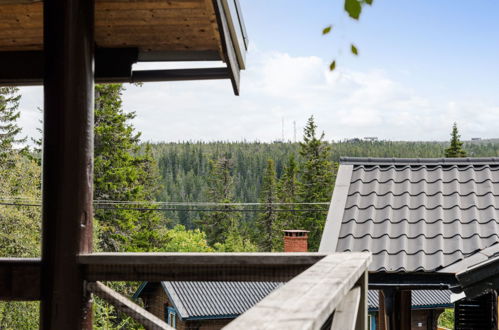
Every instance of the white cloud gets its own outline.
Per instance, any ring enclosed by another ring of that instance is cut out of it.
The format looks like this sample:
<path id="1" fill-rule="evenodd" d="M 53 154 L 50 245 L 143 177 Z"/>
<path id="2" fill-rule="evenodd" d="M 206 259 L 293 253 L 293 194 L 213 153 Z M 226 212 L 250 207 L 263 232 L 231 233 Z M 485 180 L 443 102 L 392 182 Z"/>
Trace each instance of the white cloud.
<path id="1" fill-rule="evenodd" d="M 324 130 L 328 139 L 339 139 L 355 137 L 372 136 L 389 139 L 422 140 L 447 139 L 453 121 L 457 121 L 464 138 L 475 137 L 497 137 L 495 124 L 499 121 L 499 98 L 496 104 L 479 104 L 460 99 L 459 95 L 443 104 L 435 95 L 420 95 L 417 91 L 394 80 L 384 71 L 355 72 L 341 67 L 331 74 L 327 69 L 327 62 L 316 56 L 298 57 L 276 51 L 266 52 L 254 48 L 248 55 L 248 69 L 242 73 L 241 97 L 232 96 L 230 81 L 203 81 L 166 83 L 148 83 L 140 87 L 128 85 L 124 97 L 124 109 L 138 113 L 134 123 L 141 132 L 144 140 L 161 141 L 204 140 L 249 140 L 270 141 L 281 138 L 281 122 L 284 117 L 286 139 L 293 139 L 293 121 L 296 121 L 300 137 L 302 127 L 310 115 L 315 115 L 320 129 Z M 36 136 L 39 115 L 35 107 L 42 105 L 41 88 L 23 88 L 22 115 L 21 122 L 27 134 Z"/>

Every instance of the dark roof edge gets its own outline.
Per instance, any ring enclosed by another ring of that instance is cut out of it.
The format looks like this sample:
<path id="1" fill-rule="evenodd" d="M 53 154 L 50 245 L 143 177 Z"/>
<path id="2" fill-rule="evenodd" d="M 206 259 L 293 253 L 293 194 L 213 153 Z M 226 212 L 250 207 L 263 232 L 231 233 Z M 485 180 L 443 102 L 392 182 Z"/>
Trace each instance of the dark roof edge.
<path id="1" fill-rule="evenodd" d="M 344 165 L 359 165 L 374 164 L 378 165 L 381 164 L 386 165 L 393 164 L 410 165 L 414 164 L 421 165 L 429 165 L 444 164 L 448 165 L 469 164 L 499 164 L 499 157 L 486 157 L 474 158 L 470 157 L 462 158 L 383 158 L 361 157 L 340 157 L 340 163 Z"/>
<path id="2" fill-rule="evenodd" d="M 454 303 L 443 303 L 439 304 L 435 304 L 419 305 L 415 304 L 411 305 L 411 310 L 423 310 L 427 309 L 446 308 L 450 308 L 454 307 Z M 368 312 L 378 312 L 379 310 L 379 306 L 368 306 Z"/>
<path id="3" fill-rule="evenodd" d="M 145 281 L 143 282 L 142 282 L 136 291 L 133 295 L 132 298 L 135 299 L 139 299 L 143 291 L 149 282 Z"/>
<path id="4" fill-rule="evenodd" d="M 210 320 L 229 319 L 234 319 L 241 315 L 241 314 L 222 314 L 220 315 L 209 315 L 197 316 L 193 316 L 187 317 L 182 320 L 186 321 L 203 320 Z"/>

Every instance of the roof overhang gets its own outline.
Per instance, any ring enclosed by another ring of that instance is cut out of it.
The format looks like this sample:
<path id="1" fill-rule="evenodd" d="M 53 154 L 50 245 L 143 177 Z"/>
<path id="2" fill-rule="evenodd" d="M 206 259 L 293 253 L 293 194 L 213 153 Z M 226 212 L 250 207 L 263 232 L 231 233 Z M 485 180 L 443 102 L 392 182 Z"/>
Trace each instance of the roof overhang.
<path id="1" fill-rule="evenodd" d="M 468 298 L 473 298 L 490 292 L 499 290 L 499 257 L 495 257 L 471 267 L 455 275 L 462 289 Z"/>
<path id="2" fill-rule="evenodd" d="M 238 0 L 172 0 L 168 1 L 158 0 L 95 0 L 95 38 L 96 42 L 95 65 L 95 77 L 97 82 L 136 82 L 223 79 L 231 79 L 235 94 L 239 93 L 240 70 L 245 68 L 245 57 L 248 41 Z M 43 0 L 0 0 L 0 62 L 0 85 L 35 85 L 42 84 L 43 78 Z M 162 70 L 144 70 L 134 71 L 131 65 L 141 62 L 185 62 L 187 61 L 217 61 L 225 63 L 223 67 Z"/>

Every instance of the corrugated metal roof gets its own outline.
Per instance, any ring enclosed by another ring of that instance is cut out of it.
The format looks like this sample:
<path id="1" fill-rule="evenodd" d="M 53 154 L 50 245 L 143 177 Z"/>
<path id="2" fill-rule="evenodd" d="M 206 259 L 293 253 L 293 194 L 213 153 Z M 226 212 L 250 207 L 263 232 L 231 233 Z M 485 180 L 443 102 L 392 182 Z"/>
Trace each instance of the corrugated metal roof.
<path id="1" fill-rule="evenodd" d="M 349 171 L 343 171 L 350 178 L 341 178 L 345 184 L 337 190 L 342 194 L 347 194 L 346 198 L 338 198 L 344 205 L 337 205 L 344 211 L 335 217 L 341 218 L 341 224 L 332 230 L 326 228 L 323 240 L 337 241 L 336 251 L 368 251 L 373 253 L 373 261 L 370 266 L 371 271 L 409 272 L 414 271 L 438 271 L 499 242 L 499 158 L 431 159 L 398 159 L 346 158 L 341 160 L 340 172 L 342 167 L 349 167 Z M 328 217 L 328 223 L 340 220 Z M 333 211 L 336 205 L 330 207 Z"/>
<path id="2" fill-rule="evenodd" d="M 447 307 L 449 307 L 453 305 L 450 300 L 451 290 L 413 290 L 411 296 L 413 309 Z M 379 290 L 368 290 L 368 306 L 369 310 L 373 311 L 379 309 Z"/>
<path id="3" fill-rule="evenodd" d="M 277 282 L 197 282 L 175 281 L 162 282 L 167 293 L 182 319 L 203 318 L 231 318 L 241 314 L 252 307 L 257 303 L 282 284 Z"/>

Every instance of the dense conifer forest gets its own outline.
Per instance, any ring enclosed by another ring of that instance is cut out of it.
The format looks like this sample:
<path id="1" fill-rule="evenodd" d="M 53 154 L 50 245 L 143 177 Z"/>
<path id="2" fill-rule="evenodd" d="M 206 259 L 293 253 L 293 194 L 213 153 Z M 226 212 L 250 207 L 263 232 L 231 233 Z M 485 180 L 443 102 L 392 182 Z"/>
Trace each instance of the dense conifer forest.
<path id="1" fill-rule="evenodd" d="M 150 145 L 153 156 L 157 161 L 161 178 L 161 189 L 157 197 L 158 201 L 179 202 L 209 202 L 207 195 L 208 178 L 210 174 L 209 162 L 224 157 L 232 160 L 232 167 L 231 171 L 234 178 L 234 201 L 247 203 L 258 202 L 260 195 L 264 175 L 268 160 L 274 160 L 277 181 L 282 178 L 290 156 L 294 155 L 298 163 L 300 162 L 300 143 L 284 142 L 265 143 L 255 142 L 194 142 L 158 143 Z M 394 157 L 413 158 L 444 157 L 448 142 L 416 142 L 394 141 L 367 141 L 359 139 L 329 142 L 330 150 L 329 160 L 334 163 L 338 163 L 341 157 Z M 465 141 L 463 147 L 469 157 L 494 157 L 499 156 L 499 140 Z M 189 228 L 194 228 L 202 212 L 184 211 L 173 212 L 169 210 L 166 217 Z M 247 222 L 252 222 L 258 215 L 254 212 L 244 212 L 243 219 Z M 182 206 L 178 208 L 184 210 L 189 207 Z"/>

